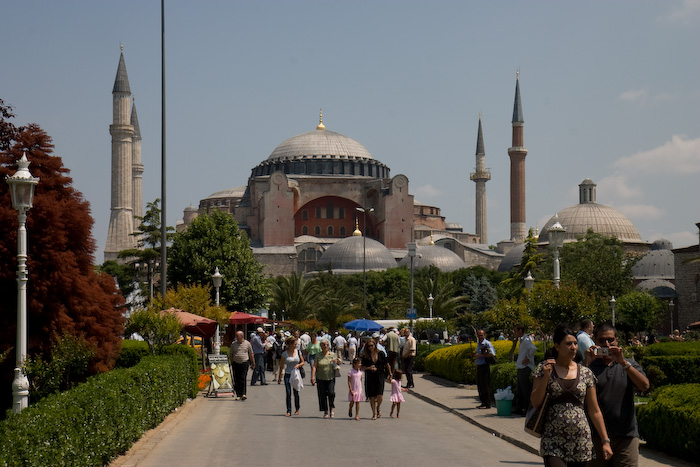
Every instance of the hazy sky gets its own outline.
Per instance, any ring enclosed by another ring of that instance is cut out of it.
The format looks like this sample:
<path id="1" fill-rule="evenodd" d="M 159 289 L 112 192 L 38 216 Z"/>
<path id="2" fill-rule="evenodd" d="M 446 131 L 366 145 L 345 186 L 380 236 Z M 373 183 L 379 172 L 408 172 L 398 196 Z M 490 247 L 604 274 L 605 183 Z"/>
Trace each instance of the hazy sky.
<path id="1" fill-rule="evenodd" d="M 696 222 L 700 221 L 700 0 L 591 2 L 523 1 L 177 1 L 166 1 L 167 223 L 173 226 L 185 207 L 219 190 L 246 184 L 250 171 L 288 137 L 315 129 L 321 107 L 326 128 L 358 140 L 395 175 L 405 174 L 417 201 L 441 207 L 448 222 L 459 222 L 467 232 L 475 231 L 475 185 L 468 176 L 474 170 L 478 114 L 482 112 L 486 157 L 493 179 L 487 184 L 489 244 L 509 238 L 509 148 L 516 72 L 519 68 L 525 131 L 528 226 L 542 226 L 555 212 L 578 202 L 578 184 L 587 177 L 598 183 L 598 202 L 617 208 L 635 224 L 645 242 L 665 237 L 679 247 L 698 243 Z M 92 208 L 98 262 L 102 260 L 109 218 L 112 96 L 121 42 L 143 136 L 144 204 L 160 196 L 161 115 L 160 82 L 160 1 L 87 1 L 5 1 L 0 18 L 4 39 L 0 45 L 0 97 L 15 108 L 17 125 L 35 121 L 54 139 L 55 149 Z"/>

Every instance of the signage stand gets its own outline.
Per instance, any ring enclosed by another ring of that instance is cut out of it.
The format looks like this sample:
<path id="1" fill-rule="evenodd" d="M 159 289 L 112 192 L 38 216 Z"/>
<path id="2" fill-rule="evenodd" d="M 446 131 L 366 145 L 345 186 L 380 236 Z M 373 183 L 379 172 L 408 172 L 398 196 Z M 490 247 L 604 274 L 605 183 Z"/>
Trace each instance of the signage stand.
<path id="1" fill-rule="evenodd" d="M 234 394 L 232 375 L 230 364 L 229 364 L 227 355 L 218 355 L 210 354 L 208 357 L 211 370 L 211 381 L 205 397 L 218 397 L 218 394 Z"/>

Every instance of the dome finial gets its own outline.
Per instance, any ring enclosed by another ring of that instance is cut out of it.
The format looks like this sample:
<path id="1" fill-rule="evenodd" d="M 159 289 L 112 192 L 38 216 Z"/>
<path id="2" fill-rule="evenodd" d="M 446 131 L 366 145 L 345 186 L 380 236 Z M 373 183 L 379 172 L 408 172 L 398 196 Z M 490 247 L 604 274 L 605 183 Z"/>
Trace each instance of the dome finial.
<path id="1" fill-rule="evenodd" d="M 318 130 L 325 130 L 325 127 L 323 123 L 322 116 L 322 109 L 320 109 L 319 123 L 317 127 L 315 128 Z"/>
<path id="2" fill-rule="evenodd" d="M 433 233 L 431 230 L 430 236 L 430 240 L 429 244 L 431 245 L 435 245 L 434 241 L 433 240 Z"/>
<path id="3" fill-rule="evenodd" d="M 355 230 L 352 235 L 355 236 L 362 236 L 362 232 L 360 231 L 359 226 L 358 220 L 356 217 L 355 222 Z"/>

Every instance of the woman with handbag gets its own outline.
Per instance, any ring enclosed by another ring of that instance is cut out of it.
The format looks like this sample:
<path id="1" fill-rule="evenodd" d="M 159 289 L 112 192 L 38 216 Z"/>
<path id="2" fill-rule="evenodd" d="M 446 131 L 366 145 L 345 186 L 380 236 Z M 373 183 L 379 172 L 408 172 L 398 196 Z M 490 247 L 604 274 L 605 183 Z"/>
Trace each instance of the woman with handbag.
<path id="1" fill-rule="evenodd" d="M 314 365 L 312 366 L 311 381 L 312 385 L 316 384 L 319 403 L 319 410 L 324 412 L 323 419 L 328 418 L 330 413 L 330 417 L 334 419 L 335 381 L 335 368 L 339 362 L 336 354 L 330 351 L 330 343 L 325 338 L 320 341 L 321 351 L 315 354 Z"/>
<path id="2" fill-rule="evenodd" d="M 286 392 L 286 416 L 291 416 L 291 397 L 293 392 L 295 405 L 295 415 L 299 414 L 300 406 L 299 391 L 292 387 L 291 381 L 292 373 L 302 368 L 304 364 L 304 360 L 300 350 L 297 349 L 296 344 L 297 339 L 292 335 L 285 340 L 286 349 L 282 354 L 279 373 L 277 380 L 279 385 L 282 380 L 282 370 L 284 367 L 284 381 Z"/>
<path id="3" fill-rule="evenodd" d="M 391 373 L 391 369 L 388 363 L 387 357 L 377 349 L 377 340 L 373 338 L 367 341 L 361 353 L 362 364 L 361 368 L 365 373 L 365 391 L 366 395 L 369 399 L 373 415 L 371 420 L 381 417 L 381 412 L 380 407 L 383 400 L 384 381 Z"/>
<path id="4" fill-rule="evenodd" d="M 531 398 L 532 407 L 541 407 L 546 402 L 543 432 L 541 438 L 540 454 L 544 460 L 544 465 L 548 467 L 564 467 L 585 466 L 593 457 L 593 445 L 590 426 L 586 415 L 586 411 L 602 440 L 605 459 L 612 457 L 612 451 L 602 415 L 597 400 L 594 375 L 588 368 L 574 361 L 578 347 L 575 333 L 560 323 L 554 334 L 554 358 L 541 362 L 533 374 L 534 382 Z"/>

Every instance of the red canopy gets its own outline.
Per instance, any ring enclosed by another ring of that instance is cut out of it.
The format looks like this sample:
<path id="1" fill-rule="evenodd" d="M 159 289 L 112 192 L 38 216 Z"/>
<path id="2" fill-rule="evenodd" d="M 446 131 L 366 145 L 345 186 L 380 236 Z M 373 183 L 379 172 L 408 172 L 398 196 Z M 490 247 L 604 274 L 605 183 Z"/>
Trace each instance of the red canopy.
<path id="1" fill-rule="evenodd" d="M 166 312 L 171 313 L 176 315 L 183 327 L 185 331 L 191 334 L 209 338 L 215 335 L 217 326 L 217 321 L 187 312 L 180 309 L 171 308 L 163 311 Z"/>
<path id="2" fill-rule="evenodd" d="M 261 324 L 266 322 L 266 317 L 258 316 L 242 312 L 232 312 L 230 319 L 230 323 L 235 325 L 250 324 Z"/>

